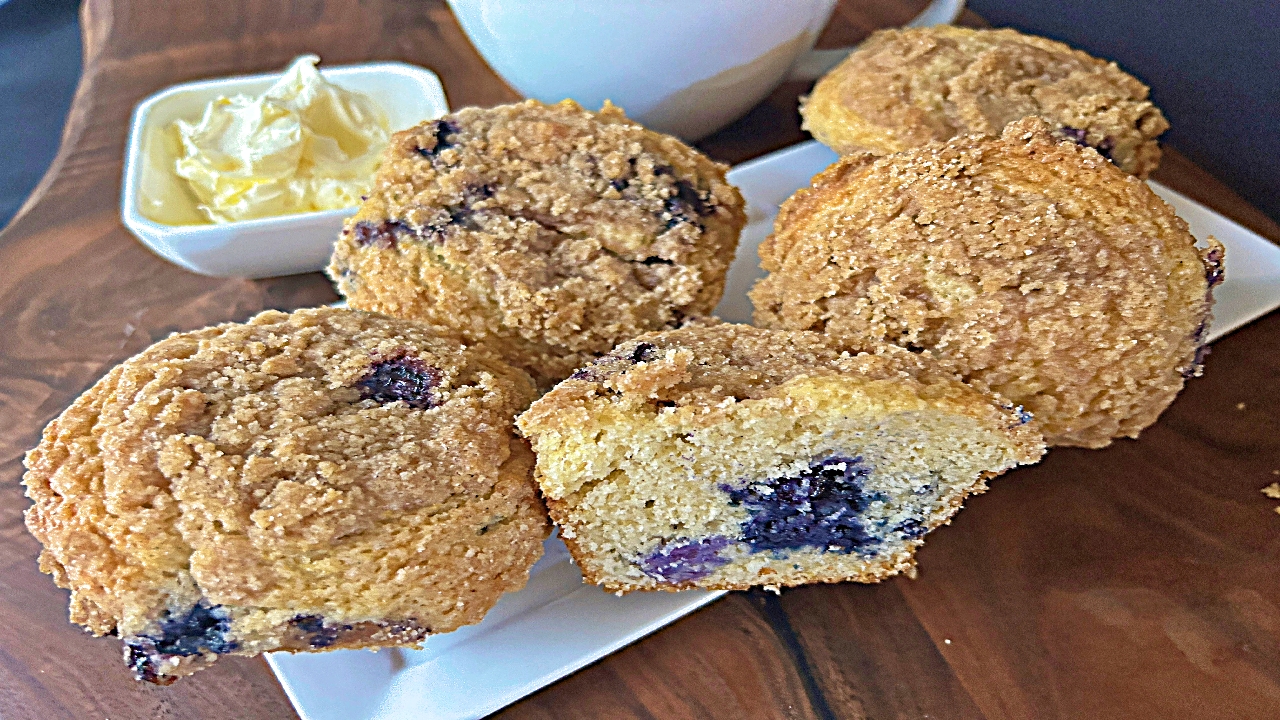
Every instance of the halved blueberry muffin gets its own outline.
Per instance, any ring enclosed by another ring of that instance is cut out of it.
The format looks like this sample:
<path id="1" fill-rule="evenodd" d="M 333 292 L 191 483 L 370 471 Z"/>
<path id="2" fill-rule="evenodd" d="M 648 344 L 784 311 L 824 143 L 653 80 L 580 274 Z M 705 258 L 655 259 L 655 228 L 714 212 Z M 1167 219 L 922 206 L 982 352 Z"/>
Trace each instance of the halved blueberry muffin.
<path id="1" fill-rule="evenodd" d="M 245 322 L 172 335 L 115 368 L 47 426 L 40 444 L 27 455 L 28 528 L 44 544 L 40 566 L 71 592 L 71 619 L 96 635 L 113 634 L 123 639 L 126 662 L 140 679 L 166 684 L 228 654 L 417 644 L 427 635 L 478 622 L 502 593 L 521 588 L 550 528 L 531 477 L 532 455 L 526 442 L 515 436 L 512 418 L 535 397 L 531 379 L 485 350 L 468 347 L 409 322 L 348 310 L 327 308 L 261 314 Z"/>
<path id="2" fill-rule="evenodd" d="M 684 316 L 709 313 L 719 300 L 745 217 L 741 194 L 725 181 L 725 168 L 675 138 L 646 130 L 609 103 L 597 114 L 568 101 L 549 106 L 532 100 L 493 108 L 468 108 L 396 135 L 388 149 L 367 200 L 339 237 L 328 272 L 351 306 L 444 326 L 472 341 L 486 340 L 546 388 L 622 341 L 644 332 L 677 326 Z"/>
<path id="3" fill-rule="evenodd" d="M 586 579 L 614 591 L 690 588 L 736 589 L 852 580 L 871 582 L 914 568 L 914 552 L 928 532 L 949 521 L 968 495 L 985 491 L 987 480 L 1018 464 L 1037 462 L 1045 446 L 1027 414 L 991 394 L 969 387 L 925 357 L 887 346 L 881 354 L 848 354 L 835 349 L 817 334 L 698 322 L 677 330 L 649 334 L 628 342 L 558 385 L 519 418 L 518 427 L 532 442 L 537 457 L 536 476 L 554 520 Z"/>

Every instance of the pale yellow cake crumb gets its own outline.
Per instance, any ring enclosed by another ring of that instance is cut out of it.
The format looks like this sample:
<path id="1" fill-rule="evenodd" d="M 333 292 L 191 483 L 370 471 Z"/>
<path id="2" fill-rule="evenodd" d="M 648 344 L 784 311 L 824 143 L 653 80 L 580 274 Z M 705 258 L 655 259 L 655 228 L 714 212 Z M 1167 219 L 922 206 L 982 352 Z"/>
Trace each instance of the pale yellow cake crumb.
<path id="1" fill-rule="evenodd" d="M 1044 445 L 1027 414 L 995 395 L 967 386 L 931 359 L 889 346 L 876 355 L 843 353 L 818 334 L 696 321 L 681 329 L 643 335 L 575 373 L 521 414 L 517 426 L 532 442 L 537 456 L 536 475 L 551 513 L 586 580 L 612 591 L 642 590 L 779 588 L 814 582 L 877 581 L 899 573 L 914 577 L 914 554 L 927 532 L 947 523 L 967 496 L 985 491 L 987 480 L 1018 464 L 1036 462 Z"/>

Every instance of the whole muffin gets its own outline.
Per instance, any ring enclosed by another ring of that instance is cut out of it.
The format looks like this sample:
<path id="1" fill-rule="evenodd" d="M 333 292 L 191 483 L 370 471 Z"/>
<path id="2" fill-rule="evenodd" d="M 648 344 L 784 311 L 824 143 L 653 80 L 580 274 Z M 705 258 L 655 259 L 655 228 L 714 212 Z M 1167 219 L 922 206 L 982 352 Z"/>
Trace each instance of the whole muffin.
<path id="1" fill-rule="evenodd" d="M 1169 127 L 1161 112 L 1148 99 L 1148 87 L 1110 63 L 1058 42 L 1005 29 L 973 29 L 944 25 L 936 27 L 878 31 L 820 81 L 801 107 L 805 127 L 817 139 L 842 154 L 865 151 L 881 155 L 964 134 L 998 135 L 1007 124 L 1033 114 L 1048 120 L 1062 137 L 1093 147 L 1128 173 L 1144 178 L 1159 165 L 1161 154 L 1156 138 Z"/>
<path id="2" fill-rule="evenodd" d="M 427 635 L 478 622 L 503 593 L 522 588 L 550 527 L 531 478 L 533 455 L 514 433 L 513 416 L 534 398 L 530 378 L 488 353 L 438 336 L 413 323 L 355 311 L 327 308 L 260 314 L 244 324 L 228 324 L 170 336 L 112 370 L 46 427 L 41 443 L 26 457 L 27 526 L 44 546 L 39 566 L 71 592 L 70 617 L 96 635 L 113 634 L 123 639 L 125 661 L 139 679 L 165 684 L 201 668 L 221 655 L 417 644 Z"/>
<path id="3" fill-rule="evenodd" d="M 1103 447 L 1119 436 L 1135 437 L 1158 417 L 1190 376 L 1198 374 L 1213 286 L 1222 278 L 1222 247 L 1214 240 L 1201 252 L 1183 221 L 1141 181 L 1118 170 L 1093 150 L 1056 137 L 1045 122 L 1029 117 L 1005 128 L 1002 138 L 967 136 L 878 159 L 866 155 L 848 156 L 814 178 L 812 186 L 795 194 L 781 209 L 773 234 L 759 247 L 763 267 L 770 273 L 751 290 L 757 325 L 798 330 L 819 330 L 846 349 L 869 349 L 886 343 L 937 355 L 967 380 L 991 389 L 1034 413 L 1049 444 Z"/>
<path id="4" fill-rule="evenodd" d="M 643 332 L 675 326 L 687 315 L 710 312 L 719 301 L 745 218 L 741 194 L 725 181 L 725 168 L 672 137 L 646 130 L 609 103 L 595 114 L 568 100 L 552 106 L 531 101 L 486 109 L 469 108 L 396 135 L 389 146 L 369 196 L 338 241 L 328 271 L 351 306 L 445 326 L 473 341 L 486 340 L 545 387 L 622 341 Z"/>
<path id="5" fill-rule="evenodd" d="M 986 490 L 986 480 L 1014 466 L 1038 460 L 1045 446 L 1026 414 L 996 396 L 965 385 L 931 359 L 890 347 L 875 355 L 841 353 L 816 333 L 767 330 L 744 325 L 692 325 L 681 329 L 645 334 L 571 376 L 534 404 L 517 422 L 537 453 L 536 476 L 562 536 L 587 580 L 615 591 L 689 588 L 740 589 L 758 585 L 776 587 L 816 582 L 876 581 L 914 567 L 914 554 L 928 532 L 949 521 L 968 495 Z"/>

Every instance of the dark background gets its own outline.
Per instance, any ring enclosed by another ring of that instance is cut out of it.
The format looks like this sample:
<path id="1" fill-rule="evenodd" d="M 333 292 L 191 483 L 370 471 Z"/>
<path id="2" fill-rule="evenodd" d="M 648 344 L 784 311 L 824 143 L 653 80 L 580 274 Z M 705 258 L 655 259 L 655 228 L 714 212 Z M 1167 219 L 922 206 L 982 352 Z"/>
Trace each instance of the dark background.
<path id="1" fill-rule="evenodd" d="M 1275 220 L 1280 218 L 1280 0 L 970 0 L 969 7 L 992 23 L 1061 40 L 1097 56 L 1113 60 L 1152 87 L 1152 99 L 1163 110 L 1172 127 L 1160 140 L 1189 156 Z"/>
<path id="2" fill-rule="evenodd" d="M 0 228 L 6 225 L 40 180 L 56 153 L 65 119 L 81 69 L 81 46 L 78 19 L 78 0 L 0 0 L 0 165 Z"/>
<path id="3" fill-rule="evenodd" d="M 1131 0 L 1091 2 L 1064 0 L 971 0 L 970 7 L 997 26 L 1008 26 L 1067 42 L 1098 56 L 1112 59 L 1151 86 L 1153 99 L 1163 110 L 1173 126 L 1161 139 L 1195 160 L 1277 221 L 1280 217 L 1280 0 Z M 0 0 L 0 126 L 7 136 L 0 143 L 0 227 L 8 223 L 39 180 L 55 155 L 80 68 L 81 53 L 76 0 Z"/>

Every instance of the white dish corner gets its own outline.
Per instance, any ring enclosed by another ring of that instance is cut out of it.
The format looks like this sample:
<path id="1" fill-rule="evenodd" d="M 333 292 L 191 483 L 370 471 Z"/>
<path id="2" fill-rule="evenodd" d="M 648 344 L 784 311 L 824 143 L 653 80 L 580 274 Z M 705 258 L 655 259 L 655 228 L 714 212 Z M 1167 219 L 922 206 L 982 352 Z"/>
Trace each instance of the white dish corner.
<path id="1" fill-rule="evenodd" d="M 259 95 L 280 77 L 275 73 L 214 79 L 177 85 L 150 96 L 135 108 L 130 124 L 121 197 L 121 216 L 125 225 L 143 244 L 165 259 L 195 273 L 212 276 L 258 278 L 316 271 L 326 266 L 334 240 L 354 208 L 350 208 L 218 224 L 206 223 L 195 208 L 195 199 L 172 171 L 176 148 L 166 145 L 164 129 L 178 119 L 197 120 L 210 100 L 237 94 Z M 402 130 L 449 112 L 440 79 L 430 70 L 396 61 L 320 68 L 323 76 L 337 85 L 369 95 L 387 113 L 392 131 Z M 162 208 L 167 218 L 162 222 L 144 212 L 144 202 Z"/>

